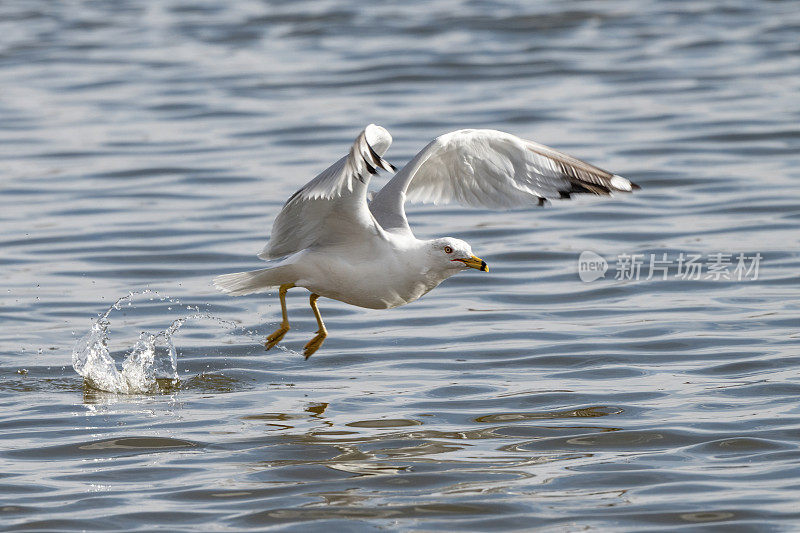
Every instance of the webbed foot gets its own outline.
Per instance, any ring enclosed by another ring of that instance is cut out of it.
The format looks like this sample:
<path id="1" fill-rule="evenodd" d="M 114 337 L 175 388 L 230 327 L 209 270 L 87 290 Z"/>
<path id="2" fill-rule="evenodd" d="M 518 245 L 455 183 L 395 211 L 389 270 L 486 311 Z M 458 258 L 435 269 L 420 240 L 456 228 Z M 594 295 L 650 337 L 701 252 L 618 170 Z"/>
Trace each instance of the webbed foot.
<path id="1" fill-rule="evenodd" d="M 269 350 L 279 343 L 284 337 L 290 328 L 288 324 L 282 324 L 277 330 L 268 336 L 266 340 L 265 345 L 266 350 Z"/>
<path id="2" fill-rule="evenodd" d="M 317 332 L 317 335 L 308 342 L 304 347 L 304 353 L 305 359 L 307 359 L 316 352 L 323 343 L 327 335 L 327 331 L 322 330 Z"/>

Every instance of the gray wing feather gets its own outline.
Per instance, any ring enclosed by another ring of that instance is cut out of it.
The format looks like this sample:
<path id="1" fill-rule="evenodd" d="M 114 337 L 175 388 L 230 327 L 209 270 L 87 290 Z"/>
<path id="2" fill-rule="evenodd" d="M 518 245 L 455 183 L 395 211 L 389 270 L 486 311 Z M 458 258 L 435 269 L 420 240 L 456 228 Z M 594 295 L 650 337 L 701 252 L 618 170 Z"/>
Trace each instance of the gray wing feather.
<path id="1" fill-rule="evenodd" d="M 377 193 L 369 205 L 376 219 L 384 228 L 410 232 L 405 215 L 404 204 L 406 200 L 437 203 L 457 202 L 463 205 L 496 209 L 505 209 L 543 204 L 548 199 L 568 198 L 575 193 L 606 195 L 619 191 L 628 192 L 639 187 L 626 179 L 554 149 L 497 130 L 459 130 L 440 136 L 422 150 Z"/>
<path id="2" fill-rule="evenodd" d="M 374 220 L 369 212 L 366 202 L 366 192 L 371 175 L 376 173 L 378 168 L 394 170 L 393 166 L 381 157 L 393 140 L 384 128 L 370 124 L 359 134 L 351 148 L 350 153 L 325 170 L 290 197 L 274 222 L 269 242 L 257 256 L 263 259 L 274 259 L 294 253 L 312 246 L 322 239 L 327 244 L 334 244 L 350 238 L 357 238 L 361 231 L 374 231 Z M 336 224 L 329 224 L 331 217 L 336 217 Z"/>

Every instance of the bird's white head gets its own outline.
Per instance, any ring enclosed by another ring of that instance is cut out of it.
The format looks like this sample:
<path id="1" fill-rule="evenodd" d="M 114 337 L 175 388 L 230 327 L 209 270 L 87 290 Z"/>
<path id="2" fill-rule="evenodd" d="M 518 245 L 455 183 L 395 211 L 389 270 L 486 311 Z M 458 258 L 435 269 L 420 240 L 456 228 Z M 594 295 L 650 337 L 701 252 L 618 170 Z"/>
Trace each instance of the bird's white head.
<path id="1" fill-rule="evenodd" d="M 429 248 L 428 252 L 434 265 L 442 270 L 462 270 L 466 268 L 472 268 L 487 272 L 489 270 L 487 264 L 481 259 L 474 255 L 469 244 L 461 240 L 453 238 L 447 237 L 429 241 Z"/>

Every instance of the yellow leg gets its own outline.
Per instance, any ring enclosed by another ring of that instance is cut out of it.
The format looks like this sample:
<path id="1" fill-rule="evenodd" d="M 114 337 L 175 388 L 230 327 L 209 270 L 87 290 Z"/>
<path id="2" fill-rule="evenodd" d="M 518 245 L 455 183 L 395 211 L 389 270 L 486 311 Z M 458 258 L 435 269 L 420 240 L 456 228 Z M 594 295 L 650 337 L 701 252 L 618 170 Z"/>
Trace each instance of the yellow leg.
<path id="1" fill-rule="evenodd" d="M 286 303 L 286 292 L 291 288 L 296 286 L 292 283 L 279 286 L 279 296 L 282 314 L 282 321 L 280 326 L 277 330 L 267 337 L 267 340 L 265 344 L 266 350 L 273 348 L 277 343 L 281 341 L 290 328 Z"/>
<path id="2" fill-rule="evenodd" d="M 316 302 L 320 295 L 312 293 L 310 297 L 310 305 L 318 324 L 319 328 L 315 337 L 305 345 L 304 350 L 305 359 L 308 359 L 322 344 L 327 336 L 327 331 L 325 327 L 319 310 Z"/>

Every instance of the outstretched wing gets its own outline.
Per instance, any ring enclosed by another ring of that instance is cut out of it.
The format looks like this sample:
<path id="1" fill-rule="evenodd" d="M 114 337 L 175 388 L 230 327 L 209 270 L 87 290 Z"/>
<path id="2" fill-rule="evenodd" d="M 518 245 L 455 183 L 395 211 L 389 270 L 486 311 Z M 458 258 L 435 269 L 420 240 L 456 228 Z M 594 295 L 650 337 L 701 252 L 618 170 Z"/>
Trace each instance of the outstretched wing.
<path id="1" fill-rule="evenodd" d="M 404 211 L 405 200 L 438 203 L 456 202 L 469 206 L 502 209 L 544 204 L 547 199 L 569 198 L 572 193 L 586 193 L 606 195 L 619 191 L 628 192 L 640 188 L 626 179 L 551 148 L 497 130 L 459 130 L 438 137 L 420 152 L 377 193 L 370 204 L 371 212 L 384 229 L 410 231 Z"/>
<path id="2" fill-rule="evenodd" d="M 393 139 L 384 128 L 370 123 L 357 137 L 349 153 L 320 174 L 291 196 L 274 222 L 269 242 L 258 255 L 261 259 L 274 259 L 291 254 L 312 246 L 321 239 L 328 245 L 357 237 L 364 231 L 376 231 L 375 222 L 367 207 L 366 192 L 371 175 L 377 173 L 377 169 L 396 170 L 382 158 Z M 336 224 L 328 223 L 335 218 Z"/>

